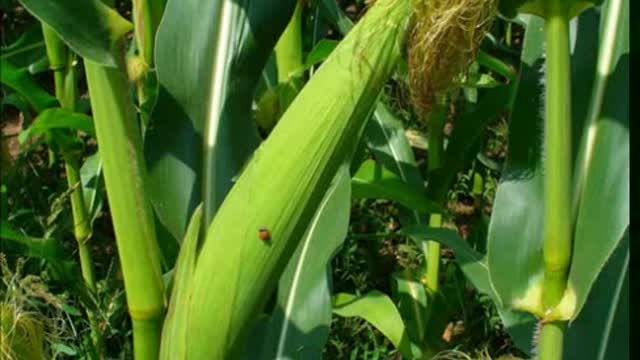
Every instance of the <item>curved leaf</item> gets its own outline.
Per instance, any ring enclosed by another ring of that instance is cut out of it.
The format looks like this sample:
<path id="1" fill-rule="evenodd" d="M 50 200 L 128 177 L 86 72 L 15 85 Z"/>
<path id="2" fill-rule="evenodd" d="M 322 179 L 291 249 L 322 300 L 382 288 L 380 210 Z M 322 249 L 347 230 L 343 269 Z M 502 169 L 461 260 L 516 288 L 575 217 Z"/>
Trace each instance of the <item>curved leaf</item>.
<path id="1" fill-rule="evenodd" d="M 52 108 L 43 111 L 34 121 L 33 124 L 19 135 L 19 141 L 24 144 L 30 138 L 41 135 L 53 129 L 69 129 L 82 131 L 90 135 L 95 135 L 95 131 L 91 117 L 84 114 L 78 113 L 62 108 Z"/>
<path id="2" fill-rule="evenodd" d="M 85 0 L 81 1 L 71 0 L 19 0 L 22 5 L 32 14 L 41 21 L 51 26 L 60 37 L 64 41 L 77 53 L 83 57 L 105 66 L 117 66 L 117 61 L 112 51 L 114 46 L 119 39 L 132 29 L 131 23 L 119 15 L 117 11 L 107 6 L 100 0 Z"/>
<path id="3" fill-rule="evenodd" d="M 266 339 L 260 357 L 264 359 L 320 359 L 328 336 L 331 318 L 330 262 L 347 235 L 351 205 L 349 167 L 343 166 L 336 176 L 333 186 L 327 192 L 305 234 L 280 279 L 276 307 L 270 321 Z"/>
<path id="4" fill-rule="evenodd" d="M 53 238 L 38 238 L 25 235 L 14 229 L 9 222 L 2 220 L 0 223 L 0 239 L 4 239 L 9 240 L 26 248 L 26 255 L 45 259 L 54 263 L 60 262 L 63 258 L 64 251 L 57 240 Z"/>
<path id="5" fill-rule="evenodd" d="M 426 214 L 434 212 L 442 212 L 442 208 L 436 203 L 428 199 L 423 193 L 412 186 L 404 182 L 393 173 L 372 160 L 367 160 L 361 166 L 352 179 L 352 183 L 353 199 L 368 198 L 372 199 L 381 198 L 395 201 L 413 210 Z"/>
<path id="6" fill-rule="evenodd" d="M 189 312 L 181 312 L 181 309 L 186 308 L 190 300 L 193 284 L 192 280 L 196 262 L 198 239 L 198 235 L 201 228 L 202 210 L 199 206 L 194 212 L 187 230 L 183 242 L 178 258 L 173 279 L 173 288 L 171 294 L 169 307 L 167 315 L 163 325 L 162 337 L 160 353 L 160 359 L 182 359 L 186 358 L 187 350 L 187 343 L 189 316 Z"/>
<path id="7" fill-rule="evenodd" d="M 499 5 L 499 9 L 502 14 L 510 18 L 512 18 L 516 16 L 518 12 L 544 17 L 545 15 L 545 0 L 500 0 Z M 551 0 L 554 1 L 566 1 L 568 4 L 568 10 L 571 18 L 577 16 L 582 12 L 591 7 L 602 3 L 602 0 Z"/>
<path id="8" fill-rule="evenodd" d="M 82 187 L 84 198 L 84 203 L 87 208 L 91 223 L 90 228 L 100 212 L 104 198 L 104 193 L 102 190 L 102 160 L 98 151 L 96 153 L 86 158 L 85 159 L 80 170 L 80 174 L 82 183 Z"/>
<path id="9" fill-rule="evenodd" d="M 28 68 L 32 65 L 44 60 L 48 63 L 44 41 L 41 27 L 39 23 L 34 24 L 21 35 L 16 41 L 9 45 L 0 49 L 1 54 L 0 57 L 19 69 Z M 33 71 L 29 70 L 31 73 L 35 73 Z"/>
<path id="10" fill-rule="evenodd" d="M 401 122 L 382 101 L 378 101 L 374 113 L 365 130 L 365 134 L 368 147 L 373 154 L 377 162 L 393 172 L 405 183 L 412 186 L 416 189 L 424 189 L 424 181 L 416 164 L 414 153 L 408 140 L 405 134 L 404 127 Z M 415 209 L 409 209 L 413 210 L 411 214 L 415 223 L 420 223 L 425 222 Z"/>
<path id="11" fill-rule="evenodd" d="M 411 345 L 402 319 L 395 305 L 387 295 L 378 291 L 372 291 L 361 297 L 350 294 L 343 293 L 337 294 L 334 298 L 333 306 L 334 306 L 333 312 L 338 315 L 344 317 L 359 317 L 370 323 L 386 336 L 390 341 L 402 354 L 405 358 L 412 358 Z"/>
<path id="12" fill-rule="evenodd" d="M 295 0 L 276 2 L 263 0 L 221 1 L 191 0 L 169 0 L 157 34 L 155 60 L 160 88 L 157 101 L 145 139 L 145 155 L 149 172 L 149 181 L 153 204 L 160 220 L 177 239 L 181 238 L 190 215 L 197 204 L 204 202 L 204 222 L 209 223 L 246 161 L 259 143 L 258 133 L 251 117 L 252 94 L 271 51 L 293 12 Z"/>
<path id="13" fill-rule="evenodd" d="M 19 69 L 3 58 L 0 58 L 0 82 L 1 82 L 14 90 L 27 100 L 33 109 L 37 112 L 41 112 L 47 108 L 55 106 L 58 104 L 57 99 L 39 86 L 31 77 L 27 69 Z"/>
<path id="14" fill-rule="evenodd" d="M 630 325 L 629 304 L 629 249 L 630 241 L 628 231 L 619 246 L 609 258 L 608 262 L 598 276 L 579 316 L 566 330 L 564 349 L 564 359 L 570 360 L 589 359 L 603 360 L 610 359 L 630 359 L 629 352 L 630 347 L 629 338 Z"/>
<path id="15" fill-rule="evenodd" d="M 543 88 L 540 79 L 541 74 L 544 36 L 542 19 L 533 16 L 528 18 L 522 57 L 520 82 L 509 129 L 509 150 L 507 159 L 496 194 L 488 233 L 487 256 L 490 278 L 501 304 L 509 308 L 515 300 L 525 294 L 530 282 L 542 272 L 542 257 L 543 193 L 541 161 L 542 123 L 541 117 Z"/>
<path id="16" fill-rule="evenodd" d="M 406 273 L 397 273 L 392 275 L 393 297 L 398 303 L 398 310 L 406 326 L 409 339 L 418 344 L 423 344 L 427 339 L 427 329 L 429 317 L 429 313 L 427 308 L 429 305 L 426 289 L 423 283 L 414 279 L 411 275 Z M 416 346 L 412 358 L 422 358 L 422 353 Z"/>
<path id="17" fill-rule="evenodd" d="M 602 15 L 606 22 L 601 31 L 603 42 L 601 46 L 593 95 L 590 100 L 590 108 L 598 109 L 596 104 L 601 104 L 599 110 L 594 110 L 595 121 L 584 128 L 583 137 L 587 140 L 582 151 L 589 152 L 588 159 L 575 230 L 574 253 L 569 280 L 576 290 L 577 300 L 577 308 L 574 318 L 578 315 L 588 296 L 590 290 L 610 255 L 618 245 L 630 223 L 630 179 L 629 92 L 629 0 L 615 0 L 608 2 L 608 6 Z M 578 174 L 582 173 L 578 167 Z"/>
<path id="18" fill-rule="evenodd" d="M 322 11 L 322 15 L 334 26 L 335 26 L 342 35 L 345 35 L 353 28 L 354 24 L 344 12 L 338 5 L 336 1 L 332 0 L 317 0 L 320 4 Z"/>

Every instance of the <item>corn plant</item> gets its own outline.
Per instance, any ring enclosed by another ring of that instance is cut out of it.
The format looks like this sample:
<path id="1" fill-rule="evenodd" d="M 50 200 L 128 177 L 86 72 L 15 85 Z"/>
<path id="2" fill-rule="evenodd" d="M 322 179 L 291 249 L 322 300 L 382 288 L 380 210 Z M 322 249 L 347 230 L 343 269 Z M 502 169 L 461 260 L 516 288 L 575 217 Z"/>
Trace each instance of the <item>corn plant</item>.
<path id="1" fill-rule="evenodd" d="M 439 338 L 451 307 L 449 284 L 441 282 L 441 245 L 453 248 L 461 269 L 478 290 L 491 296 L 508 331 L 521 348 L 532 342 L 541 359 L 573 357 L 576 337 L 589 325 L 580 320 L 599 310 L 594 288 L 606 288 L 605 276 L 616 278 L 615 297 L 608 305 L 610 318 L 597 320 L 616 325 L 628 273 L 628 61 L 628 0 L 588 1 L 378 0 L 355 26 L 328 0 L 317 4 L 345 36 L 337 45 L 319 46 L 304 60 L 300 31 L 303 1 L 133 0 L 133 23 L 119 15 L 110 1 L 19 0 L 42 24 L 49 65 L 54 74 L 56 97 L 41 91 L 28 75 L 3 58 L 3 83 L 17 90 L 40 115 L 26 135 L 43 135 L 50 147 L 63 150 L 82 272 L 88 291 L 94 291 L 95 278 L 86 248 L 98 200 L 81 176 L 75 131 L 95 136 L 100 150 L 95 175 L 103 174 L 123 276 L 136 359 L 320 358 L 332 314 L 363 317 L 381 331 L 405 358 L 429 358 L 444 347 Z M 419 271 L 394 274 L 392 296 L 374 291 L 363 296 L 341 293 L 332 297 L 327 272 L 328 263 L 347 233 L 350 199 L 384 198 L 396 201 L 402 209 L 403 234 L 413 239 L 426 260 Z M 487 254 L 478 253 L 451 231 L 444 229 L 446 195 L 455 177 L 476 157 L 478 139 L 487 122 L 505 111 L 511 112 L 509 153 L 489 227 Z M 427 123 L 428 172 L 421 174 L 403 126 L 386 103 L 381 89 L 391 76 L 411 87 L 411 98 L 422 121 Z M 527 26 L 521 64 L 512 66 L 492 57 L 481 44 L 497 10 Z M 463 113 L 445 147 L 444 128 L 448 106 L 463 88 L 477 97 L 472 110 Z M 80 113 L 75 88 L 76 59 L 81 60 L 89 89 L 91 117 Z M 467 72 L 471 66 L 483 66 L 505 78 L 486 87 Z M 610 331 L 595 335 L 600 358 L 611 356 Z M 94 313 L 88 310 L 97 358 L 104 352 Z M 44 244 L 46 240 L 18 236 L 3 223 L 2 234 L 25 244 Z M 264 71 L 273 52 L 278 76 L 273 87 Z M 604 202 L 617 206 L 598 223 Z M 365 145 L 376 161 L 360 157 Z M 54 263 L 56 248 L 45 259 Z M 253 117 L 254 92 L 258 109 Z M 544 107 L 544 116 L 531 110 Z"/>
<path id="2" fill-rule="evenodd" d="M 405 232 L 424 239 L 429 234 L 437 234 L 443 242 L 457 249 L 463 269 L 478 288 L 494 297 L 506 326 L 515 328 L 511 336 L 532 338 L 533 350 L 542 359 L 593 357 L 599 358 L 628 357 L 611 336 L 612 326 L 623 326 L 626 311 L 624 299 L 628 277 L 628 190 L 628 83 L 624 79 L 628 70 L 628 1 L 607 1 L 597 10 L 588 10 L 571 22 L 575 43 L 570 42 L 570 20 L 591 4 L 577 2 L 541 2 L 502 3 L 504 11 L 513 15 L 517 9 L 537 15 L 528 18 L 518 89 L 511 120 L 509 158 L 499 186 L 490 226 L 487 253 L 484 257 L 463 244 L 451 233 L 415 227 Z M 605 332 L 586 330 L 588 317 L 593 319 L 596 312 L 607 313 Z M 611 280 L 613 298 L 600 303 L 601 289 Z M 582 335 L 593 339 L 589 346 L 576 340 Z M 614 205 L 612 212 L 601 212 L 606 203 Z M 540 69 L 544 69 L 546 81 L 540 82 Z M 598 57 L 587 54 L 598 48 Z M 531 109 L 544 109 L 542 116 Z M 603 183 L 612 184 L 604 190 Z"/>

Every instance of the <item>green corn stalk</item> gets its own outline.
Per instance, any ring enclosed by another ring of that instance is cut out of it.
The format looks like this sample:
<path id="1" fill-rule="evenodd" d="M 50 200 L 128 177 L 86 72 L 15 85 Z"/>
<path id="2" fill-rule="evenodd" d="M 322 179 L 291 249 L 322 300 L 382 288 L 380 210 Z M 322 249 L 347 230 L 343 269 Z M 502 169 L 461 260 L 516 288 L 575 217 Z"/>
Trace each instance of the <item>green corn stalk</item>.
<path id="1" fill-rule="evenodd" d="M 121 65 L 117 68 L 101 66 L 85 58 L 84 62 L 95 125 L 96 135 L 102 158 L 105 183 L 110 206 L 124 282 L 129 313 L 132 320 L 135 359 L 157 359 L 160 345 L 160 337 L 164 308 L 164 287 L 161 274 L 159 250 L 150 206 L 145 189 L 145 168 L 142 153 L 142 141 L 133 101 L 129 93 L 129 84 L 125 75 L 123 56 L 120 56 Z"/>
<path id="2" fill-rule="evenodd" d="M 80 176 L 80 155 L 73 151 L 65 151 L 64 156 L 68 187 L 71 188 L 76 187 L 70 196 L 74 225 L 73 230 L 78 246 L 82 276 L 90 292 L 95 293 L 96 289 L 96 284 L 94 272 L 94 265 L 89 244 L 89 240 L 92 234 L 87 206 L 84 201 L 83 188 Z M 42 22 L 42 30 L 50 66 L 54 74 L 55 95 L 62 107 L 74 111 L 76 98 L 76 78 L 73 62 L 75 56 L 63 43 L 53 29 Z M 86 310 L 91 329 L 91 335 L 94 347 L 98 353 L 102 354 L 102 339 L 96 317 L 91 310 Z"/>
<path id="3" fill-rule="evenodd" d="M 192 275 L 183 277 L 188 284 L 175 284 L 189 289 L 189 300 L 182 299 L 182 305 L 172 303 L 170 309 L 175 315 L 165 323 L 165 329 L 177 329 L 182 336 L 167 336 L 163 341 L 163 348 L 172 349 L 177 339 L 186 339 L 186 359 L 231 359 L 238 356 L 243 346 L 243 340 L 256 316 L 277 284 L 278 278 L 296 247 L 339 166 L 350 157 L 384 83 L 392 73 L 400 56 L 400 45 L 405 35 L 409 9 L 409 0 L 379 0 L 335 50 L 290 106 L 270 136 L 256 152 L 221 206 L 209 227 Z M 258 233 L 262 226 L 271 234 L 268 240 L 261 240 Z M 175 358 L 170 351 L 163 352 L 160 358 Z"/>
<path id="4" fill-rule="evenodd" d="M 542 301 L 546 312 L 552 309 L 561 301 L 567 287 L 568 272 L 571 259 L 572 238 L 571 203 L 571 169 L 571 109 L 569 23 L 570 16 L 568 1 L 548 0 L 546 4 L 545 28 L 547 55 L 545 110 L 545 143 L 547 162 L 547 170 L 544 177 L 544 267 L 544 275 Z M 540 346 L 540 360 L 562 359 L 564 322 L 553 322 L 543 325 Z"/>
<path id="5" fill-rule="evenodd" d="M 440 104 L 436 106 L 430 118 L 428 141 L 429 148 L 428 155 L 428 165 L 430 174 L 442 166 L 443 138 L 444 125 L 446 118 L 446 106 Z M 427 255 L 426 270 L 423 282 L 431 294 L 435 294 L 438 290 L 439 268 L 440 260 L 440 243 L 433 241 L 427 241 Z M 442 214 L 434 213 L 430 215 L 429 226 L 439 228 L 442 224 Z M 440 198 L 445 197 L 442 193 Z"/>

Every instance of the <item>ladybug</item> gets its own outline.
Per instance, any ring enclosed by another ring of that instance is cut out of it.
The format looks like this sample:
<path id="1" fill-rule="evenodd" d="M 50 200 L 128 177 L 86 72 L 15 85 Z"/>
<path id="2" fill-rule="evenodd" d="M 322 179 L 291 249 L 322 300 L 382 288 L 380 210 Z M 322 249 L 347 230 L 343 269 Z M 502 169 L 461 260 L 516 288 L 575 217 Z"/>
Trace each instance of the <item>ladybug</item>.
<path id="1" fill-rule="evenodd" d="M 259 230 L 259 238 L 263 241 L 269 241 L 271 237 L 269 232 L 267 228 L 265 227 L 261 227 Z"/>

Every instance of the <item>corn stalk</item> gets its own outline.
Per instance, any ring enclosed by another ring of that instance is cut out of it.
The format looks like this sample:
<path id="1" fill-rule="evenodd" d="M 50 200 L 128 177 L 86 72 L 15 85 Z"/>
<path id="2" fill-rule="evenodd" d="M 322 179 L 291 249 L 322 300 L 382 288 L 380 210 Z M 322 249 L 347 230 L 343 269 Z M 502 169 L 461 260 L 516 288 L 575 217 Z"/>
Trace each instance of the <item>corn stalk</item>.
<path id="1" fill-rule="evenodd" d="M 69 189 L 75 188 L 71 194 L 70 198 L 73 217 L 73 232 L 78 245 L 81 271 L 87 288 L 94 295 L 96 291 L 96 283 L 94 271 L 94 265 L 89 244 L 89 240 L 92 233 L 89 212 L 84 200 L 83 188 L 80 175 L 80 155 L 74 151 L 63 150 L 64 154 L 65 170 Z M 65 45 L 51 27 L 42 22 L 42 29 L 50 67 L 53 71 L 54 77 L 55 94 L 62 108 L 74 111 L 76 100 L 76 80 L 74 62 L 75 56 Z M 89 308 L 87 314 L 91 329 L 91 336 L 96 352 L 101 355 L 103 350 L 102 340 L 96 316 Z"/>
<path id="2" fill-rule="evenodd" d="M 129 84 L 125 76 L 123 62 L 117 68 L 101 66 L 85 58 L 85 67 L 97 137 L 103 161 L 105 183 L 114 227 L 126 293 L 129 313 L 132 319 L 135 359 L 157 359 L 160 345 L 160 335 L 164 310 L 164 287 L 161 275 L 159 253 L 151 210 L 145 189 L 144 160 L 142 156 L 142 142 L 132 98 L 129 94 Z"/>

